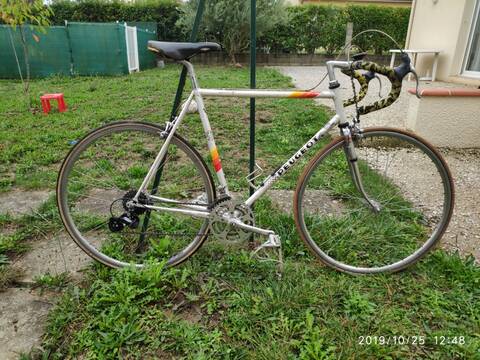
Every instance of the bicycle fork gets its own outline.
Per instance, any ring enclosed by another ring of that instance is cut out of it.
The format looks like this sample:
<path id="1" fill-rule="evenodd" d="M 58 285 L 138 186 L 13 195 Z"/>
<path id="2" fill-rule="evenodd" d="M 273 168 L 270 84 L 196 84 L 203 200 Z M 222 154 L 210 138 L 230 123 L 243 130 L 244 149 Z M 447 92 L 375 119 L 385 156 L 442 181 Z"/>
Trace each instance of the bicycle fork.
<path id="1" fill-rule="evenodd" d="M 354 142 L 352 138 L 352 134 L 349 127 L 345 127 L 341 129 L 341 131 L 345 141 L 344 146 L 344 150 L 347 160 L 351 177 L 354 184 L 357 190 L 363 197 L 371 209 L 376 213 L 380 212 L 381 208 L 380 204 L 376 201 L 369 197 L 364 188 L 358 164 L 358 158 Z"/>

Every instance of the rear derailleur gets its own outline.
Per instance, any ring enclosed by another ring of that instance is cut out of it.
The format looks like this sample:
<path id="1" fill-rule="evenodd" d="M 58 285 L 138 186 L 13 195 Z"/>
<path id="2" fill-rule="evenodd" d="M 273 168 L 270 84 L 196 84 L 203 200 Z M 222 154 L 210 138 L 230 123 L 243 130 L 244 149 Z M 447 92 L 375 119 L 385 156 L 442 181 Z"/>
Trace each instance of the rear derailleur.
<path id="1" fill-rule="evenodd" d="M 140 219 L 139 216 L 145 213 L 148 209 L 143 206 L 138 206 L 138 204 L 145 205 L 153 205 L 152 201 L 148 199 L 144 193 L 141 193 L 138 199 L 138 202 L 132 201 L 138 190 L 129 190 L 123 197 L 112 202 L 110 209 L 111 215 L 108 224 L 110 231 L 115 232 L 119 232 L 123 230 L 126 226 L 132 229 L 137 229 L 140 223 Z M 122 215 L 118 216 L 113 216 L 113 207 L 116 202 L 121 202 L 123 211 Z"/>

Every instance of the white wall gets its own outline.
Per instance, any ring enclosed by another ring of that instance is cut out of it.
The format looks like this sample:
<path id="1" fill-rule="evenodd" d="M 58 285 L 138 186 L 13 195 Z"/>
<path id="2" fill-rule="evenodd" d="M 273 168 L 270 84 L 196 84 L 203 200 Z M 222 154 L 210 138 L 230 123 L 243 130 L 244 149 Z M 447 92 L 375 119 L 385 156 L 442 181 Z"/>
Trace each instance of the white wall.
<path id="1" fill-rule="evenodd" d="M 412 14 L 407 41 L 407 48 L 412 49 L 437 49 L 442 51 L 440 56 L 436 79 L 446 81 L 458 81 L 468 83 L 478 83 L 480 86 L 480 79 L 466 79 L 461 73 L 468 40 L 468 35 L 471 27 L 476 0 L 416 0 L 412 8 Z M 422 74 L 431 69 L 433 57 L 430 55 L 418 55 L 417 68 L 418 72 Z"/>

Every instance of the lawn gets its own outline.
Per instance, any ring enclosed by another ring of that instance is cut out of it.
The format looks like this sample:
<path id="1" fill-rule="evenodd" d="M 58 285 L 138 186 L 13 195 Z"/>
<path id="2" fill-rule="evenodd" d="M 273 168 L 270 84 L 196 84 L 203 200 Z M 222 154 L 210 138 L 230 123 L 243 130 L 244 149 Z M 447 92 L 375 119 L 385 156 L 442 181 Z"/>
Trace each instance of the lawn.
<path id="1" fill-rule="evenodd" d="M 284 241 L 285 270 L 282 279 L 277 278 L 275 265 L 252 259 L 247 251 L 209 242 L 189 261 L 174 270 L 153 266 L 143 271 L 124 270 L 114 271 L 97 264 L 91 267 L 82 284 L 67 283 L 66 279 L 43 278 L 40 285 L 57 289 L 61 298 L 49 317 L 42 355 L 46 358 L 144 358 L 345 359 L 388 358 L 417 359 L 480 358 L 480 270 L 471 260 L 437 250 L 409 270 L 393 275 L 357 276 L 345 275 L 322 266 L 309 253 L 296 234 L 292 217 L 282 212 L 268 198 L 259 202 L 255 209 L 257 223 L 276 230 Z M 0 92 L 8 95 L 0 99 L 0 187 L 1 192 L 16 189 L 53 189 L 60 162 L 74 142 L 93 128 L 117 120 L 141 120 L 163 124 L 168 116 L 176 87 L 177 67 L 114 78 L 52 78 L 32 82 L 32 99 L 39 109 L 39 95 L 44 92 L 64 92 L 69 108 L 67 113 L 44 116 L 39 112 L 33 114 L 26 112 L 18 82 L 0 81 Z M 258 162 L 268 173 L 300 147 L 328 118 L 328 112 L 307 100 L 260 100 L 258 104 L 257 141 Z M 234 191 L 247 194 L 245 178 L 248 171 L 248 109 L 246 100 L 209 99 L 206 103 L 229 184 Z M 0 224 L 15 230 L 0 236 L 0 261 L 5 263 L 27 250 L 29 244 L 41 234 L 51 233 L 61 228 L 53 197 L 35 215 L 18 218 L 1 216 Z M 204 87 L 245 87 L 250 76 L 245 69 L 221 68 L 198 68 L 199 82 Z M 207 159 L 207 150 L 197 116 L 190 116 L 181 127 L 180 133 L 196 146 Z M 290 86 L 289 80 L 271 69 L 261 69 L 258 74 L 260 87 L 279 88 Z M 305 159 L 276 185 L 285 189 L 293 189 Z M 6 273 L 8 266 L 3 265 L 0 269 Z"/>

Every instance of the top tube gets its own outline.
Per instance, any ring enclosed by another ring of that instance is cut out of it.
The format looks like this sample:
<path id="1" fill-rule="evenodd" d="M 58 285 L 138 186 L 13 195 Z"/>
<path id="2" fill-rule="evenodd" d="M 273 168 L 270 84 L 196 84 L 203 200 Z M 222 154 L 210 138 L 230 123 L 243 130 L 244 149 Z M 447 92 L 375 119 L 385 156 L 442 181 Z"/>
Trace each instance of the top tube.
<path id="1" fill-rule="evenodd" d="M 312 92 L 314 91 L 302 91 L 280 90 L 270 90 L 230 89 L 203 89 L 201 88 L 197 90 L 202 96 L 217 97 L 228 97 L 261 98 L 286 98 L 297 99 L 320 98 L 334 99 L 334 93 L 330 91 Z"/>

